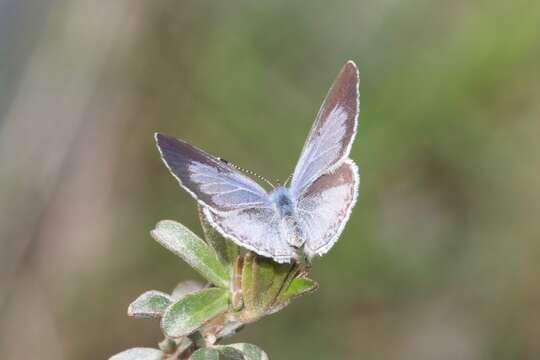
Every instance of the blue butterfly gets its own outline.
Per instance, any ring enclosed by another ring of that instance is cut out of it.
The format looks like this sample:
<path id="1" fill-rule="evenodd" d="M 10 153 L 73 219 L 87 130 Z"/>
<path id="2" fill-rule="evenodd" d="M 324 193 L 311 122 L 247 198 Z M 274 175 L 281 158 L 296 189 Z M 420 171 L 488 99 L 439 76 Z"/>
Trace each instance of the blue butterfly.
<path id="1" fill-rule="evenodd" d="M 225 237 L 239 245 L 281 263 L 286 263 L 305 255 L 310 259 L 316 255 L 323 256 L 334 245 L 348 220 L 358 194 L 359 178 L 357 165 L 348 157 L 356 134 L 359 109 L 359 77 L 356 65 L 350 60 L 342 68 L 325 99 L 316 117 L 293 174 L 290 187 L 279 186 L 268 192 L 257 183 L 226 162 L 203 151 L 183 141 L 159 133 L 155 133 L 155 139 L 163 161 L 180 185 L 202 205 L 204 215 L 212 226 Z"/>

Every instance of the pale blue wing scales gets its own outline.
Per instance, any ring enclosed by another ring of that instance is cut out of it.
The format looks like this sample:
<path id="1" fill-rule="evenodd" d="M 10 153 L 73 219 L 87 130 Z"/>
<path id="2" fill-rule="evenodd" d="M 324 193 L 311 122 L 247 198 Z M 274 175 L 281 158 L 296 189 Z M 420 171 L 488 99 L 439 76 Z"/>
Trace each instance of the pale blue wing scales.
<path id="1" fill-rule="evenodd" d="M 209 207 L 216 212 L 225 212 L 254 207 L 271 207 L 268 195 L 264 189 L 258 184 L 224 162 L 185 142 L 162 134 L 156 133 L 155 139 L 163 161 L 172 174 L 183 188 L 202 204 Z"/>
<path id="2" fill-rule="evenodd" d="M 211 225 L 224 236 L 237 244 L 264 256 L 270 257 L 279 262 L 289 262 L 292 256 L 291 251 L 281 232 L 280 220 L 265 190 L 259 185 L 222 161 L 185 142 L 160 134 L 156 134 L 156 142 L 164 162 L 183 188 L 203 205 L 203 213 Z"/>
<path id="3" fill-rule="evenodd" d="M 356 164 L 352 160 L 347 159 L 333 171 L 320 177 L 307 188 L 298 201 L 297 207 L 298 219 L 305 232 L 306 243 L 303 249 L 310 259 L 316 255 L 324 255 L 335 244 L 348 220 L 357 198 L 359 183 L 359 176 Z"/>
<path id="4" fill-rule="evenodd" d="M 290 262 L 293 255 L 293 251 L 288 244 L 284 235 L 280 217 L 273 208 L 254 208 L 244 209 L 226 213 L 218 214 L 206 208 L 203 212 L 210 224 L 224 236 L 239 245 L 255 252 L 263 256 L 269 257 L 280 263 Z"/>
<path id="5" fill-rule="evenodd" d="M 291 190 L 293 197 L 298 198 L 308 186 L 319 177 L 335 168 L 348 157 L 352 143 L 356 133 L 359 108 L 359 78 L 356 65 L 350 60 L 341 70 L 333 84 L 322 105 L 307 139 L 292 177 Z"/>

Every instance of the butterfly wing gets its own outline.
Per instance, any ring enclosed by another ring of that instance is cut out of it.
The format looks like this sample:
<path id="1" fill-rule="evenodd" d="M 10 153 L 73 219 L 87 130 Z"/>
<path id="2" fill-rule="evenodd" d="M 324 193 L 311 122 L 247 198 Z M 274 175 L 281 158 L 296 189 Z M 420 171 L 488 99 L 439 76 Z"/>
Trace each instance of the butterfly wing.
<path id="1" fill-rule="evenodd" d="M 313 124 L 292 177 L 291 190 L 293 196 L 297 197 L 321 175 L 330 171 L 339 165 L 341 161 L 347 158 L 356 132 L 359 107 L 359 77 L 355 62 L 349 61 L 344 65 L 333 84 L 322 105 Z"/>
<path id="2" fill-rule="evenodd" d="M 226 213 L 218 214 L 213 212 L 207 208 L 202 211 L 212 226 L 225 237 L 230 239 L 237 244 L 255 252 L 263 256 L 269 257 L 280 263 L 290 262 L 293 255 L 293 252 L 283 235 L 280 218 L 274 208 L 249 208 Z"/>
<path id="3" fill-rule="evenodd" d="M 333 171 L 323 175 L 310 185 L 298 199 L 297 210 L 299 220 L 305 232 L 306 241 L 303 249 L 310 259 L 316 255 L 322 255 L 329 251 L 339 237 L 349 217 L 357 198 L 359 183 L 359 176 L 356 164 L 350 159 L 346 159 Z"/>
<path id="4" fill-rule="evenodd" d="M 161 158 L 172 174 L 183 188 L 202 204 L 210 208 L 217 213 L 227 212 L 249 208 L 266 208 L 271 206 L 267 193 L 261 186 L 222 161 L 185 142 L 156 132 L 155 137 L 157 146 L 161 154 Z"/>

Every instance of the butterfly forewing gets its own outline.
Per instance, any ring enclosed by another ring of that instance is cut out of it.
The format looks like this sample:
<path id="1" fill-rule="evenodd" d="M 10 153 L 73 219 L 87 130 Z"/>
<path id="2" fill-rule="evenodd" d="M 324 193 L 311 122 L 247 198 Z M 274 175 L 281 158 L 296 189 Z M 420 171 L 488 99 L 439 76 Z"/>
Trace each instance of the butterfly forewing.
<path id="1" fill-rule="evenodd" d="M 350 61 L 344 65 L 333 84 L 322 105 L 311 129 L 294 172 L 291 184 L 292 194 L 297 197 L 320 176 L 338 166 L 339 162 L 347 158 L 356 132 L 359 107 L 359 95 L 358 88 L 359 80 L 357 68 L 354 62 Z"/>
<path id="2" fill-rule="evenodd" d="M 357 167 L 352 160 L 347 159 L 333 171 L 321 176 L 307 188 L 298 201 L 297 208 L 299 220 L 304 229 L 306 240 L 304 250 L 309 258 L 326 253 L 338 239 L 349 217 L 357 197 L 359 179 Z"/>
<path id="3" fill-rule="evenodd" d="M 157 133 L 155 137 L 162 159 L 170 171 L 184 189 L 204 205 L 208 206 L 215 212 L 224 212 L 256 207 L 271 207 L 266 191 L 255 182 L 220 160 L 185 142 L 162 134 Z"/>

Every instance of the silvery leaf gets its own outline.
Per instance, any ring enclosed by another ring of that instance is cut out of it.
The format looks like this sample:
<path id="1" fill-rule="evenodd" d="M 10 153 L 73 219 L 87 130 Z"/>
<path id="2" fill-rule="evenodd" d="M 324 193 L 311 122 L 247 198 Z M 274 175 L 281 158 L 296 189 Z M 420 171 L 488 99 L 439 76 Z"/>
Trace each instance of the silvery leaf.
<path id="1" fill-rule="evenodd" d="M 148 291 L 139 296 L 136 300 L 131 303 L 128 308 L 128 315 L 139 318 L 156 318 L 160 317 L 164 313 L 166 309 L 172 302 L 171 296 L 160 291 L 152 290 L 153 291 Z"/>
<path id="2" fill-rule="evenodd" d="M 161 326 L 165 335 L 170 337 L 175 338 L 189 334 L 196 330 L 206 322 L 214 317 L 227 310 L 229 303 L 229 291 L 221 288 L 210 288 L 189 294 L 184 297 L 172 305 L 168 307 L 161 320 Z"/>
<path id="3" fill-rule="evenodd" d="M 217 350 L 210 348 L 201 348 L 193 353 L 190 358 L 190 360 L 219 360 L 219 353 Z"/>
<path id="4" fill-rule="evenodd" d="M 201 239 L 183 225 L 177 222 L 169 220 L 159 221 L 156 227 L 151 233 L 155 240 L 175 254 L 179 256 L 209 281 L 217 286 L 228 288 L 230 276 L 230 269 L 224 265 L 218 258 L 214 250 Z"/>
<path id="5" fill-rule="evenodd" d="M 233 344 L 218 346 L 214 347 L 217 349 L 227 358 L 231 360 L 270 360 L 265 352 L 255 345 L 246 343 L 236 343 L 238 344 Z"/>

